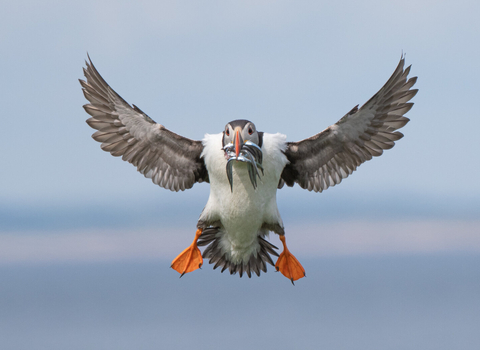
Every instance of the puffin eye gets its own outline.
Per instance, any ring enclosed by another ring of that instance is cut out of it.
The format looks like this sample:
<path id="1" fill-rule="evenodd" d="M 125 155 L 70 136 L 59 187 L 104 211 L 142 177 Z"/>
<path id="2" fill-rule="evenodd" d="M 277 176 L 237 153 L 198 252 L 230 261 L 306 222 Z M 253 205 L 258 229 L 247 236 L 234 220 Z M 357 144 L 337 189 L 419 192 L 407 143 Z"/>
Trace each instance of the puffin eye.
<path id="1" fill-rule="evenodd" d="M 253 130 L 252 127 L 249 127 L 248 132 L 249 135 L 252 135 L 253 134 Z"/>
<path id="2" fill-rule="evenodd" d="M 227 128 L 225 133 L 226 133 L 227 136 L 230 136 L 230 133 L 228 128 Z"/>

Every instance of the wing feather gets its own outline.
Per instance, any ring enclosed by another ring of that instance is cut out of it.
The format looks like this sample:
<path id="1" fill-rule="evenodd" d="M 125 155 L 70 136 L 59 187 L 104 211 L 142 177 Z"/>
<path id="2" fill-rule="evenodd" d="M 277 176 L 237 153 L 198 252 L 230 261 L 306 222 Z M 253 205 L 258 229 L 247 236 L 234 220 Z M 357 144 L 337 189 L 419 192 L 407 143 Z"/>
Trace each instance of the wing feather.
<path id="1" fill-rule="evenodd" d="M 173 191 L 182 191 L 191 187 L 197 182 L 208 181 L 207 171 L 201 155 L 203 148 L 201 141 L 194 141 L 176 134 L 167 129 L 162 125 L 155 122 L 136 106 L 131 106 L 112 89 L 100 75 L 89 58 L 83 71 L 87 81 L 79 80 L 85 97 L 90 103 L 83 106 L 85 110 L 91 117 L 86 121 L 89 126 L 97 130 L 91 137 L 101 143 L 102 149 L 136 166 L 138 171 L 158 185 Z"/>
<path id="2" fill-rule="evenodd" d="M 404 57 L 402 57 L 393 74 L 379 91 L 360 108 L 355 107 L 336 123 L 323 131 L 307 139 L 297 142 L 289 142 L 285 153 L 290 163 L 284 168 L 281 178 L 286 185 L 293 186 L 296 182 L 303 188 L 311 191 L 320 192 L 339 183 L 363 163 L 375 157 L 382 155 L 384 150 L 391 149 L 399 139 L 403 138 L 403 133 L 396 131 L 408 123 L 409 119 L 403 116 L 412 108 L 413 104 L 409 102 L 417 93 L 418 89 L 411 89 L 417 81 L 416 76 L 407 80 L 410 70 L 410 66 L 404 69 Z"/>

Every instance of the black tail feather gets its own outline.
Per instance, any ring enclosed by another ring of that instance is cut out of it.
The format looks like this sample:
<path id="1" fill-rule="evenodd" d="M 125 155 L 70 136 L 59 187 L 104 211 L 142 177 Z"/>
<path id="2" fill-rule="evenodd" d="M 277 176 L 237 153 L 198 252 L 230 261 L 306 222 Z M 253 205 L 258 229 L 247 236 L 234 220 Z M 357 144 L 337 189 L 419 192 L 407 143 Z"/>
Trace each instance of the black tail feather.
<path id="1" fill-rule="evenodd" d="M 210 264 L 214 264 L 213 270 L 222 267 L 221 273 L 228 269 L 231 275 L 238 273 L 241 278 L 244 273 L 250 278 L 253 272 L 258 276 L 260 276 L 261 271 L 267 272 L 266 262 L 273 266 L 275 266 L 270 255 L 279 256 L 275 249 L 279 249 L 262 237 L 267 233 L 266 229 L 262 234 L 258 236 L 258 242 L 260 247 L 256 254 L 252 254 L 248 262 L 238 264 L 229 260 L 227 254 L 223 252 L 219 244 L 222 232 L 219 227 L 206 227 L 203 231 L 197 242 L 197 246 L 207 246 L 202 255 L 203 259 L 208 259 Z"/>

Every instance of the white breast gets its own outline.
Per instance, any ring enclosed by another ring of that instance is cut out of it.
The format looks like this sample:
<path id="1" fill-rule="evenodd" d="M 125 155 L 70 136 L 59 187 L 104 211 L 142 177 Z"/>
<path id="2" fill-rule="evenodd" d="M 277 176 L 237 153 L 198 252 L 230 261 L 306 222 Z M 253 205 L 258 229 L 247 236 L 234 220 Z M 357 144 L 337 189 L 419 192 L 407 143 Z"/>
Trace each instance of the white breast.
<path id="1" fill-rule="evenodd" d="M 285 135 L 279 134 L 268 134 L 264 133 L 262 146 L 264 175 L 257 182 L 257 189 L 253 188 L 249 178 L 247 164 L 242 162 L 235 162 L 233 166 L 233 190 L 232 192 L 226 174 L 226 161 L 222 147 L 222 134 L 206 135 L 203 141 L 204 149 L 202 154 L 208 171 L 210 184 L 210 196 L 204 210 L 199 220 L 209 222 L 221 221 L 222 227 L 222 249 L 229 255 L 231 260 L 236 262 L 245 261 L 258 249 L 258 234 L 263 223 L 278 224 L 284 227 L 276 203 L 276 192 L 282 170 L 288 161 L 283 152 L 286 148 Z"/>

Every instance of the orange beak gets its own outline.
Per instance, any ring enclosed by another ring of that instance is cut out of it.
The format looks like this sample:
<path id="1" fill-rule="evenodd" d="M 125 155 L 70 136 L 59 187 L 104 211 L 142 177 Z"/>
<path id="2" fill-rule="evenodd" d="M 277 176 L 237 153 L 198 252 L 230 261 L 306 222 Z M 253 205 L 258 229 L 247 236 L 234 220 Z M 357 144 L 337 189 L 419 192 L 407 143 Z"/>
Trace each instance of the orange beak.
<path id="1" fill-rule="evenodd" d="M 240 153 L 240 149 L 241 149 L 243 142 L 241 135 L 239 134 L 239 130 L 237 129 L 235 133 L 234 141 L 236 157 L 238 157 Z"/>

